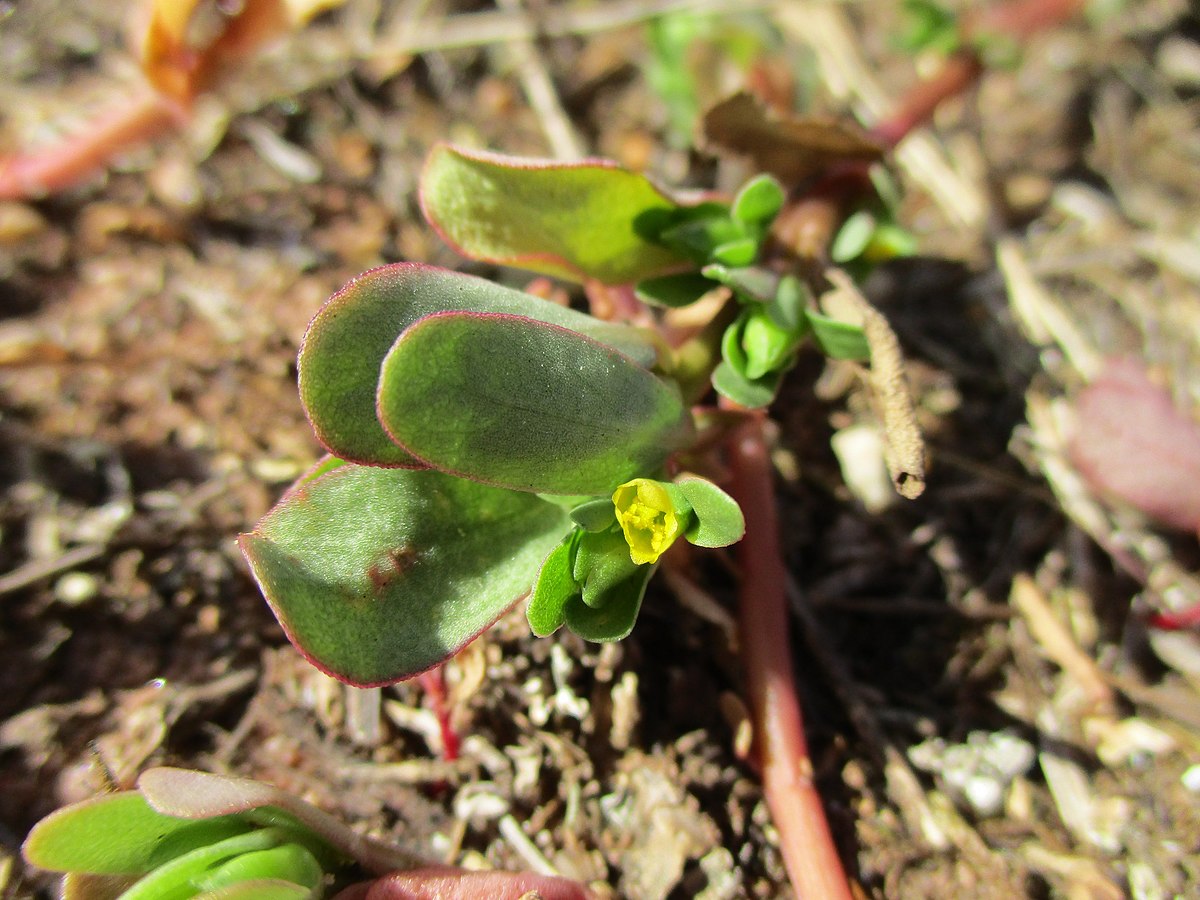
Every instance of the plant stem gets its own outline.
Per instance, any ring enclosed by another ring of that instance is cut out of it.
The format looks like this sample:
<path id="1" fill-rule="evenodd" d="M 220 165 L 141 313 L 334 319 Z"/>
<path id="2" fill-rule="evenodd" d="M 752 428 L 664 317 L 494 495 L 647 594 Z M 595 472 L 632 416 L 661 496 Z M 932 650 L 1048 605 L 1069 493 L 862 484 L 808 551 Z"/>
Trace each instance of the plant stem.
<path id="1" fill-rule="evenodd" d="M 418 683 L 425 692 L 431 708 L 437 719 L 442 740 L 442 758 L 447 762 L 452 762 L 458 759 L 460 752 L 460 738 L 451 721 L 451 716 L 447 700 L 447 690 L 443 666 L 439 665 L 418 675 Z"/>
<path id="2" fill-rule="evenodd" d="M 886 119 L 871 129 L 871 134 L 888 148 L 894 148 L 909 134 L 930 121 L 937 108 L 948 99 L 963 93 L 980 77 L 984 70 L 983 62 L 974 50 L 964 50 L 949 56 L 935 75 L 929 79 L 916 85 L 902 101 L 897 109 Z"/>
<path id="3" fill-rule="evenodd" d="M 780 551 L 772 471 L 763 431 L 763 413 L 749 413 L 728 441 L 728 460 L 732 475 L 731 489 L 746 517 L 746 533 L 738 548 L 741 577 L 739 605 L 740 644 L 747 689 L 754 719 L 756 747 L 761 766 L 764 793 L 773 822 L 779 833 L 781 850 L 790 879 L 799 900 L 850 900 L 852 895 L 816 789 L 797 695 L 789 639 L 786 572 Z"/>
<path id="4" fill-rule="evenodd" d="M 962 24 L 963 49 L 947 58 L 938 72 L 931 78 L 915 87 L 890 117 L 873 128 L 871 133 L 888 147 L 894 147 L 912 131 L 928 123 L 936 110 L 943 102 L 966 91 L 986 70 L 978 48 L 981 42 L 990 38 L 1002 38 L 1022 45 L 1039 32 L 1061 25 L 1079 12 L 1087 0 L 1012 0 L 982 10 L 968 17 Z"/>
<path id="5" fill-rule="evenodd" d="M 965 19 L 962 25 L 963 49 L 950 56 L 934 76 L 916 85 L 899 103 L 893 113 L 870 130 L 871 135 L 888 149 L 894 149 L 907 135 L 929 123 L 936 110 L 948 100 L 965 92 L 986 70 L 976 45 L 987 38 L 1004 38 L 1022 45 L 1037 33 L 1064 23 L 1082 9 L 1087 0 L 1013 0 L 981 11 Z M 773 233 L 777 241 L 801 262 L 811 280 L 817 280 L 828 261 L 828 248 L 850 205 L 873 191 L 867 166 L 859 164 L 836 165 L 802 195 L 790 201 L 775 221 Z"/>
<path id="6" fill-rule="evenodd" d="M 122 106 L 110 109 L 88 127 L 84 132 L 65 139 L 62 143 L 45 151 L 0 157 L 0 200 L 32 199 L 67 188 L 97 172 L 110 158 L 130 146 L 157 134 L 182 117 L 181 109 L 177 104 L 154 91 L 146 90 Z"/>

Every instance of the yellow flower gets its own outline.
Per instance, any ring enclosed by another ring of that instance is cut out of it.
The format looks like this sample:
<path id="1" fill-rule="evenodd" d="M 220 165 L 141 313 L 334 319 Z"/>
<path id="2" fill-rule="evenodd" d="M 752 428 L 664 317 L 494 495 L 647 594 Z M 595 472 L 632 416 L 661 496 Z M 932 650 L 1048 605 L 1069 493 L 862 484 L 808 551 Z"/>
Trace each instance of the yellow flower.
<path id="1" fill-rule="evenodd" d="M 638 565 L 656 562 L 684 530 L 669 493 L 663 484 L 648 479 L 638 478 L 621 485 L 613 494 L 616 516 L 629 546 L 632 561 Z"/>

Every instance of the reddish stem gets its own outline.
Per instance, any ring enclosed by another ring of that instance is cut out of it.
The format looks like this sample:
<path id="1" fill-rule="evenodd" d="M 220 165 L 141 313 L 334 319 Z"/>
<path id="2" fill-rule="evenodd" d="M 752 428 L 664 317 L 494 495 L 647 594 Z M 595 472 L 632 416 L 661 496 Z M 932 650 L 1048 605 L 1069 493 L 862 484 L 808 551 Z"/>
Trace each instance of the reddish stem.
<path id="1" fill-rule="evenodd" d="M 1037 33 L 1065 22 L 1081 9 L 1086 0 L 1015 0 L 984 10 L 966 19 L 961 27 L 965 48 L 949 57 L 933 77 L 915 86 L 891 115 L 871 129 L 871 135 L 888 149 L 893 149 L 913 131 L 927 124 L 942 103 L 965 92 L 985 70 L 984 62 L 971 43 L 987 36 L 999 36 L 1023 43 Z M 844 164 L 831 170 L 801 197 L 788 204 L 776 220 L 773 232 L 779 243 L 804 263 L 820 271 L 826 264 L 829 244 L 849 205 L 873 190 L 866 165 Z"/>
<path id="2" fill-rule="evenodd" d="M 1195 628 L 1200 626 L 1200 604 L 1194 604 L 1179 611 L 1163 611 L 1150 614 L 1146 618 L 1146 624 L 1153 628 L 1168 631 L 1174 631 Z"/>
<path id="3" fill-rule="evenodd" d="M 1087 0 L 1014 0 L 981 11 L 967 18 L 962 25 L 963 49 L 949 57 L 933 77 L 915 87 L 890 117 L 873 128 L 871 133 L 888 147 L 894 147 L 912 131 L 928 123 L 936 110 L 943 102 L 966 91 L 986 69 L 978 51 L 972 43 L 990 37 L 1006 38 L 1020 44 L 1026 42 L 1037 33 L 1059 25 L 1076 15 Z"/>
<path id="4" fill-rule="evenodd" d="M 452 762 L 458 759 L 460 754 L 460 739 L 450 720 L 450 712 L 447 701 L 447 693 L 443 666 L 439 665 L 418 675 L 418 683 L 425 692 L 432 710 L 438 721 L 442 742 L 442 757 L 447 762 Z"/>
<path id="5" fill-rule="evenodd" d="M 155 92 L 146 90 L 119 107 L 113 107 L 92 123 L 85 132 L 66 139 L 60 144 L 47 150 L 0 158 L 0 200 L 36 198 L 69 187 L 95 173 L 115 155 L 132 145 L 156 135 L 183 117 L 182 109 L 174 102 Z"/>
<path id="6" fill-rule="evenodd" d="M 813 768 L 807 746 L 791 660 L 786 593 L 786 572 L 780 551 L 772 471 L 763 431 L 763 414 L 750 413 L 728 442 L 731 488 L 746 517 L 746 533 L 737 550 L 741 571 L 739 622 L 740 643 L 747 690 L 755 722 L 755 741 L 761 767 L 765 797 L 780 838 L 780 844 L 789 877 L 799 900 L 850 900 L 852 895 L 813 780 Z"/>
<path id="7" fill-rule="evenodd" d="M 937 108 L 948 99 L 962 93 L 975 82 L 985 69 L 977 53 L 970 51 L 962 51 L 947 58 L 938 72 L 931 78 L 915 86 L 891 115 L 872 129 L 872 135 L 887 147 L 893 148 L 910 133 L 930 121 Z"/>
<path id="8" fill-rule="evenodd" d="M 1047 30 L 1063 23 L 1083 10 L 1087 0 L 1015 0 L 1011 2 L 989 7 L 979 11 L 967 19 L 963 27 L 964 35 L 968 38 L 991 35 L 1000 35 L 1019 41 L 1025 41 L 1041 31 Z"/>

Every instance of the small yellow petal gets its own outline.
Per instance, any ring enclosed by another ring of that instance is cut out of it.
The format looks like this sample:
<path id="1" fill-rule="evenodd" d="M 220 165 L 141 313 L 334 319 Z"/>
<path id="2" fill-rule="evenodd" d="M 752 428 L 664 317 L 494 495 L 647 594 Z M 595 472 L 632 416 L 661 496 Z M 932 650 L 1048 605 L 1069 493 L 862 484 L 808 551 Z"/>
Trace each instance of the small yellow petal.
<path id="1" fill-rule="evenodd" d="M 622 485 L 614 492 L 613 499 L 617 518 L 630 548 L 631 560 L 638 565 L 653 563 L 669 548 L 683 530 L 668 492 L 662 484 L 648 479 L 635 479 Z"/>

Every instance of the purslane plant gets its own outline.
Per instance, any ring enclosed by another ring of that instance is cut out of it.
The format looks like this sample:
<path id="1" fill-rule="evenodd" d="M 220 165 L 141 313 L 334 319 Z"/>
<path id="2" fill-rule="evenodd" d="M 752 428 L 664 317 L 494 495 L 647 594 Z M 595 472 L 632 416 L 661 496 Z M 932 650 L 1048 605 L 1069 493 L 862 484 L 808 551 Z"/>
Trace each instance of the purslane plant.
<path id="1" fill-rule="evenodd" d="M 728 295 L 727 326 L 673 349 L 654 331 L 599 319 L 479 278 L 413 263 L 388 265 L 359 276 L 328 301 L 311 323 L 299 353 L 299 394 L 319 440 L 331 454 L 296 483 L 241 545 L 258 582 L 292 642 L 318 667 L 354 685 L 380 685 L 413 676 L 448 659 L 527 593 L 531 630 L 545 636 L 564 626 L 590 641 L 617 641 L 630 633 L 660 556 L 678 538 L 706 548 L 736 543 L 745 528 L 740 509 L 722 489 L 683 467 L 698 432 L 690 406 L 710 383 L 742 406 L 765 406 L 808 338 L 831 356 L 866 356 L 862 330 L 819 314 L 800 280 L 757 266 L 759 251 L 785 198 L 779 183 L 766 175 L 752 180 L 731 203 L 679 203 L 641 176 L 600 160 L 568 164 L 505 157 L 444 146 L 435 149 L 423 175 L 421 200 L 429 222 L 464 255 L 576 280 L 630 286 L 651 305 L 682 306 L 718 290 Z"/>

